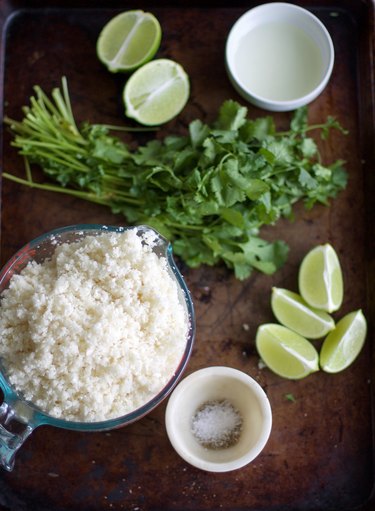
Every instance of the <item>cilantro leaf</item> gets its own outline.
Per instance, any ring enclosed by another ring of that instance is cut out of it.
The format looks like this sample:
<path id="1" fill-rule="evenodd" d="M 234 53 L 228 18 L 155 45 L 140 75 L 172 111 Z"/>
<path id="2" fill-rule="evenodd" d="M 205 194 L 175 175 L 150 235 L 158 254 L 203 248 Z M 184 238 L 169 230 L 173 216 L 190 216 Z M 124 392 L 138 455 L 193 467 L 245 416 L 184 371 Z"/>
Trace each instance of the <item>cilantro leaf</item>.
<path id="1" fill-rule="evenodd" d="M 240 105 L 236 102 L 232 100 L 228 100 L 224 102 L 219 111 L 219 114 L 216 122 L 216 126 L 218 129 L 230 131 L 237 130 L 246 122 L 247 108 Z"/>

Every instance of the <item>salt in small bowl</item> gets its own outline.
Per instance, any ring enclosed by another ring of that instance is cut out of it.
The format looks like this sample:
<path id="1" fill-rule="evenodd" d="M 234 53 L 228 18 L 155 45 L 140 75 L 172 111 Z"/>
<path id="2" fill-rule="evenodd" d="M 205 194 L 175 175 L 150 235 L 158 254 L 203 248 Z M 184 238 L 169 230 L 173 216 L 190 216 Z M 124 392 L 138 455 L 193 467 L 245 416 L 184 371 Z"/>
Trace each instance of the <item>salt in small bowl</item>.
<path id="1" fill-rule="evenodd" d="M 238 469 L 248 464 L 258 456 L 265 446 L 270 436 L 272 425 L 272 413 L 270 404 L 267 396 L 259 384 L 247 374 L 234 368 L 222 366 L 214 366 L 201 369 L 192 373 L 181 381 L 172 393 L 167 405 L 165 418 L 167 434 L 172 445 L 176 451 L 186 462 L 200 469 L 211 472 L 226 472 Z M 199 442 L 193 431 L 192 425 L 194 416 L 206 403 L 219 402 L 229 402 L 242 418 L 242 429 L 237 442 L 233 445 L 226 447 L 214 449 L 206 447 Z"/>

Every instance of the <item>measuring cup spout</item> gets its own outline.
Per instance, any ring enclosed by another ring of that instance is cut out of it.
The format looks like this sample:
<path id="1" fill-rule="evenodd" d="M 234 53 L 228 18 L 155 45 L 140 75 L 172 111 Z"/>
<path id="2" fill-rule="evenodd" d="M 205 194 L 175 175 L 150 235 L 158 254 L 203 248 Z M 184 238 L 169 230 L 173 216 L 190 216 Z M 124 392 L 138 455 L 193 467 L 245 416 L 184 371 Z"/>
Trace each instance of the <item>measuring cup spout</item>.
<path id="1" fill-rule="evenodd" d="M 0 407 L 0 466 L 11 472 L 14 466 L 16 452 L 35 428 L 36 426 L 25 422 L 19 417 L 18 417 L 14 408 L 9 404 L 4 401 Z"/>

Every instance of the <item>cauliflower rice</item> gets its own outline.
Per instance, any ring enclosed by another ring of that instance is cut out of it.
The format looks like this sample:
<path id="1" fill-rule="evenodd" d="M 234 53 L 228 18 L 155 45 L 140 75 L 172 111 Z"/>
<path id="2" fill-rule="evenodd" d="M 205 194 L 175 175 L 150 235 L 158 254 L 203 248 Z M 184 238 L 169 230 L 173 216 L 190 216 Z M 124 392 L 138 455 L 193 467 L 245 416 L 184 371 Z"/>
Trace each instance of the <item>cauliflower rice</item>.
<path id="1" fill-rule="evenodd" d="M 161 391 L 174 374 L 184 353 L 189 327 L 189 321 L 184 306 L 180 303 L 177 284 L 169 273 L 167 260 L 155 254 L 147 234 L 142 239 L 135 228 L 121 232 L 110 232 L 97 235 L 89 235 L 78 241 L 59 245 L 51 259 L 39 264 L 34 261 L 30 262 L 21 273 L 12 277 L 9 288 L 2 293 L 0 312 L 0 354 L 9 380 L 13 387 L 27 399 L 54 417 L 77 421 L 99 421 L 119 417 L 140 407 Z"/>

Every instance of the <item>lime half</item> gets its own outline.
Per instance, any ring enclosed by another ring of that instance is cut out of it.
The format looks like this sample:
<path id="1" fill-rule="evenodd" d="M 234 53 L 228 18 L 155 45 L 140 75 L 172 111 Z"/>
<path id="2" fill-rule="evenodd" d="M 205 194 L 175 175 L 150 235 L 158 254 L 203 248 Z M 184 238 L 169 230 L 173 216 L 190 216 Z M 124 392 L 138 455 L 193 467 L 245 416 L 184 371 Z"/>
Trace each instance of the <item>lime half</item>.
<path id="1" fill-rule="evenodd" d="M 153 58 L 159 48 L 161 40 L 161 28 L 159 22 L 153 14 L 139 10 L 130 10 L 122 13 L 114 17 L 104 26 L 97 40 L 97 55 L 100 61 L 112 72 L 129 72 L 136 69 Z"/>
<path id="2" fill-rule="evenodd" d="M 367 325 L 366 320 L 361 310 L 357 310 L 346 315 L 338 322 L 335 329 L 329 333 L 323 343 L 320 353 L 320 365 L 323 370 L 330 373 L 336 373 L 348 367 L 358 356 L 364 344 L 367 331 Z"/>
<path id="3" fill-rule="evenodd" d="M 272 289 L 271 306 L 275 316 L 281 324 L 291 329 L 301 335 L 309 339 L 318 339 L 323 337 L 334 328 L 335 324 L 334 320 L 328 313 L 308 306 L 301 296 L 296 293 L 285 289 L 275 287 Z"/>
<path id="4" fill-rule="evenodd" d="M 299 271 L 299 291 L 304 300 L 311 306 L 328 312 L 332 312 L 338 310 L 342 303 L 343 297 L 343 278 L 340 263 L 337 255 L 333 247 L 328 243 L 323 245 L 319 245 L 306 254 L 301 264 Z"/>
<path id="5" fill-rule="evenodd" d="M 182 66 L 174 61 L 167 59 L 156 59 L 146 64 L 132 74 L 129 78 L 124 88 L 123 97 L 127 116 L 136 120 L 140 123 L 146 125 L 159 125 L 167 122 L 179 114 L 184 107 L 188 99 L 190 91 L 189 78 Z"/>
<path id="6" fill-rule="evenodd" d="M 256 347 L 259 355 L 268 368 L 280 376 L 290 379 L 300 379 L 313 372 L 318 371 L 319 367 L 318 361 L 319 357 L 318 353 L 313 345 L 306 339 L 295 332 L 281 325 L 269 323 L 260 326 L 257 331 L 256 338 Z"/>

